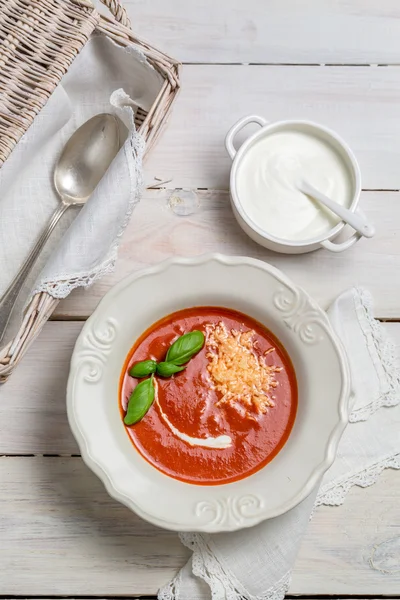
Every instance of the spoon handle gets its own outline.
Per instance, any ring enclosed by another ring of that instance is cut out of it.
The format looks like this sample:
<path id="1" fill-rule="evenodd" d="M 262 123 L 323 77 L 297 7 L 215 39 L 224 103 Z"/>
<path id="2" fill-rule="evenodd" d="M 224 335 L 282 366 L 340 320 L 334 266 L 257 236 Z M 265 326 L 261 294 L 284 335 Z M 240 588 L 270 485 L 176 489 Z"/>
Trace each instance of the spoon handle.
<path id="1" fill-rule="evenodd" d="M 368 238 L 374 237 L 375 232 L 375 228 L 373 224 L 367 221 L 365 217 L 350 210 L 334 201 L 306 181 L 302 180 L 299 184 L 300 191 L 319 201 L 340 217 L 347 223 L 362 235 Z"/>
<path id="2" fill-rule="evenodd" d="M 32 267 L 55 227 L 62 216 L 68 207 L 68 205 L 60 204 L 53 214 L 46 227 L 37 241 L 35 245 L 4 293 L 0 299 L 0 342 L 1 342 L 19 293 Z"/>

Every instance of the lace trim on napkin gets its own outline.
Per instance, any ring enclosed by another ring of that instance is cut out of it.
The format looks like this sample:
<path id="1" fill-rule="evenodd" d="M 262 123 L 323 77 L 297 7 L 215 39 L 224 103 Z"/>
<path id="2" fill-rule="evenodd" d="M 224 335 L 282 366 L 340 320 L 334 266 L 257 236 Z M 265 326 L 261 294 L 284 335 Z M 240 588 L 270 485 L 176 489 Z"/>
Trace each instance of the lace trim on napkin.
<path id="1" fill-rule="evenodd" d="M 400 400 L 400 371 L 394 343 L 388 338 L 384 329 L 380 323 L 373 316 L 373 302 L 371 294 L 367 291 L 357 287 L 354 291 L 354 299 L 356 312 L 370 352 L 371 359 L 375 366 L 378 375 L 380 375 L 384 386 L 388 391 L 367 405 L 355 410 L 350 414 L 349 421 L 354 422 L 362 421 L 366 420 L 380 408 L 394 406 L 398 404 Z"/>
<path id="2" fill-rule="evenodd" d="M 162 588 L 159 591 L 157 596 L 158 600 L 178 600 L 180 597 L 180 588 L 181 576 L 179 572 L 178 575 Z"/>
<path id="3" fill-rule="evenodd" d="M 340 481 L 333 482 L 328 486 L 324 486 L 319 493 L 314 507 L 324 505 L 339 506 L 343 503 L 347 494 L 352 487 L 356 485 L 365 488 L 374 484 L 384 469 L 390 468 L 400 470 L 400 453 L 393 456 L 387 457 L 364 470 L 354 474 Z"/>
<path id="4" fill-rule="evenodd" d="M 125 112 L 131 125 L 131 131 L 129 141 L 124 150 L 130 177 L 130 195 L 125 216 L 117 234 L 110 248 L 106 259 L 101 263 L 95 266 L 91 271 L 78 274 L 72 278 L 66 274 L 62 274 L 58 277 L 49 281 L 41 281 L 32 293 L 31 297 L 40 292 L 46 292 L 55 298 L 62 299 L 69 295 L 72 290 L 78 287 L 87 287 L 91 285 L 97 280 L 110 273 L 114 270 L 121 238 L 128 224 L 134 208 L 141 198 L 144 185 L 142 163 L 145 147 L 145 139 L 135 130 L 133 109 L 127 104 L 131 102 L 129 97 L 121 88 L 113 92 L 110 99 L 110 104 Z"/>
<path id="5" fill-rule="evenodd" d="M 211 594 L 211 600 L 282 600 L 289 588 L 291 576 L 289 571 L 273 586 L 264 594 L 255 596 L 248 592 L 233 575 L 231 572 L 227 572 L 208 545 L 204 538 L 201 534 L 193 533 L 180 533 L 180 539 L 184 545 L 193 551 L 192 560 L 192 571 L 194 575 L 204 580 L 210 588 Z M 180 600 L 180 577 L 179 573 L 177 577 L 159 591 L 158 600 Z"/>
<path id="6" fill-rule="evenodd" d="M 390 407 L 398 404 L 400 400 L 400 373 L 395 344 L 388 337 L 381 323 L 373 317 L 373 303 L 371 294 L 366 290 L 355 287 L 353 296 L 357 315 L 369 349 L 371 358 L 382 381 L 382 386 L 389 390 L 363 407 L 353 411 L 350 415 L 349 422 L 354 423 L 366 420 L 378 410 L 383 407 Z M 400 469 L 400 454 L 395 454 L 384 458 L 366 469 L 335 481 L 321 488 L 318 494 L 315 506 L 326 505 L 341 505 L 344 501 L 347 494 L 353 486 L 368 487 L 374 484 L 385 468 Z"/>
<path id="7" fill-rule="evenodd" d="M 372 359 L 382 383 L 388 391 L 379 398 L 366 406 L 353 412 L 349 420 L 354 423 L 365 420 L 380 408 L 394 406 L 400 402 L 400 370 L 397 364 L 395 346 L 387 337 L 381 324 L 372 317 L 372 299 L 369 293 L 361 289 L 354 289 L 354 299 L 356 310 Z M 194 533 L 180 534 L 181 542 L 193 551 L 192 564 L 192 573 L 203 580 L 211 587 L 212 600 L 282 600 L 289 587 L 290 581 L 290 572 L 286 573 L 277 583 L 261 596 L 254 596 L 247 592 L 232 574 L 226 570 L 212 550 L 211 543 L 206 542 L 207 537 Z M 368 487 L 374 484 L 385 468 L 400 469 L 400 452 L 385 458 L 363 470 L 333 481 L 320 489 L 310 519 L 316 507 L 322 505 L 341 505 L 352 486 Z M 182 582 L 180 574 L 159 592 L 158 600 L 181 600 L 180 593 Z"/>
<path id="8" fill-rule="evenodd" d="M 192 570 L 194 575 L 204 580 L 210 587 L 212 600 L 282 600 L 289 588 L 291 580 L 291 573 L 287 572 L 277 583 L 261 596 L 253 596 L 246 591 L 231 573 L 227 574 L 215 555 L 210 549 L 200 534 L 192 533 L 181 533 L 180 538 L 184 545 L 193 551 L 192 562 Z M 352 487 L 356 485 L 364 488 L 373 485 L 383 471 L 388 468 L 400 470 L 400 453 L 393 456 L 388 457 L 364 470 L 340 481 L 336 481 L 320 490 L 310 517 L 310 521 L 317 506 L 325 505 L 338 506 L 343 503 L 347 494 Z M 158 600 L 180 600 L 181 573 L 159 591 Z"/>

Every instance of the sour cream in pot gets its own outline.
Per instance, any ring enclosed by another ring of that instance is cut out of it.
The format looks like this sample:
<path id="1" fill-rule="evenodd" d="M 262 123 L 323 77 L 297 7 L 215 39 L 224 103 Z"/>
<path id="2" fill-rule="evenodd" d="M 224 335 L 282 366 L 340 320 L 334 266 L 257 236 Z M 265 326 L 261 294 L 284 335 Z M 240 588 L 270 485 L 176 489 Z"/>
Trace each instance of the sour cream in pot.
<path id="1" fill-rule="evenodd" d="M 340 154 L 333 146 L 316 135 L 295 130 L 289 130 L 273 133 L 255 141 L 243 157 L 238 166 L 236 179 L 237 193 L 243 209 L 251 220 L 272 236 L 286 240 L 307 240 L 329 232 L 341 219 L 317 202 L 298 190 L 298 180 L 302 178 L 336 202 L 349 208 L 355 193 L 351 174 Z"/>

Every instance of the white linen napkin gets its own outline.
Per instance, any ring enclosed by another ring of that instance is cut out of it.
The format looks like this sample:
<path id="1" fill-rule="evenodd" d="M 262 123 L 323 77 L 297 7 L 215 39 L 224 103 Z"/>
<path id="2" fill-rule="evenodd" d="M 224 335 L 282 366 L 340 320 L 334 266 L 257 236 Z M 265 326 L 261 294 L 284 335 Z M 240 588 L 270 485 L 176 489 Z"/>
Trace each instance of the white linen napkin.
<path id="1" fill-rule="evenodd" d="M 396 361 L 394 345 L 387 338 L 381 325 L 373 319 L 371 297 L 366 291 L 354 288 L 340 295 L 327 312 L 330 320 L 343 343 L 349 358 L 354 396 L 349 423 L 340 442 L 337 456 L 334 463 L 323 478 L 320 487 L 299 505 L 283 515 L 251 528 L 231 533 L 211 534 L 180 534 L 181 541 L 193 551 L 193 556 L 173 581 L 160 590 L 158 600 L 281 600 L 289 588 L 291 573 L 299 546 L 314 508 L 320 505 L 340 505 L 344 500 L 347 492 L 354 485 L 365 487 L 373 484 L 385 468 L 400 469 L 400 371 Z"/>
<path id="2" fill-rule="evenodd" d="M 0 297 L 5 290 L 28 254 L 59 202 L 53 184 L 54 167 L 67 140 L 80 125 L 96 114 L 110 112 L 118 115 L 130 131 L 128 138 L 89 201 L 79 213 L 77 208 L 70 208 L 60 222 L 36 264 L 21 294 L 4 342 L 10 340 L 21 320 L 21 312 L 28 298 L 37 291 L 47 291 L 57 298 L 65 297 L 75 287 L 88 285 L 112 268 L 116 258 L 118 242 L 134 206 L 141 194 L 143 139 L 135 132 L 133 124 L 133 111 L 139 106 L 148 112 L 163 85 L 162 77 L 146 62 L 145 57 L 133 48 L 121 48 L 101 34 L 92 38 L 83 49 L 0 171 Z"/>

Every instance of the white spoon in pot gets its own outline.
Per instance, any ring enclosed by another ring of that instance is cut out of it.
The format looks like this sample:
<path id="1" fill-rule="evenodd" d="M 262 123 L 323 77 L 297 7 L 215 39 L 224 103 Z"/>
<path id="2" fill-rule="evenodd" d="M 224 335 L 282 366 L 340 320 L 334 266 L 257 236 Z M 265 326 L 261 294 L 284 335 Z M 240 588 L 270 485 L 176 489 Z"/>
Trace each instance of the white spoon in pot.
<path id="1" fill-rule="evenodd" d="M 367 221 L 365 217 L 360 214 L 355 213 L 334 201 L 321 192 L 305 180 L 300 179 L 297 184 L 299 190 L 310 197 L 315 199 L 328 208 L 354 229 L 362 235 L 368 238 L 375 236 L 375 228 L 373 224 Z"/>

